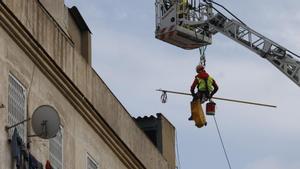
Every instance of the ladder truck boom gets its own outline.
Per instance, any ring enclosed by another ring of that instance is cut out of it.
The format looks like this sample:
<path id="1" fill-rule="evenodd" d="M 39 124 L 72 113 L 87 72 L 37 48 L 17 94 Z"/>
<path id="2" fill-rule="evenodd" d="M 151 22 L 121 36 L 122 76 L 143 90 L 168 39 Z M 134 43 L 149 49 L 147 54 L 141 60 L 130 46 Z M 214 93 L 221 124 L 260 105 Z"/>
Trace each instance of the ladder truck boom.
<path id="1" fill-rule="evenodd" d="M 254 52 L 263 58 L 265 58 L 300 87 L 300 56 L 294 53 L 257 32 L 246 25 L 237 18 L 236 19 L 230 19 L 213 7 L 213 0 L 201 2 L 201 0 L 156 0 L 156 38 L 185 49 L 193 49 L 212 44 L 212 36 L 218 32 L 240 44 Z"/>
<path id="2" fill-rule="evenodd" d="M 210 27 L 249 49 L 257 54 L 263 58 L 267 59 L 270 62 L 287 76 L 299 86 L 300 86 L 300 64 L 299 59 L 298 61 L 299 56 L 280 45 L 276 43 L 262 35 L 245 25 L 237 21 L 228 19 L 223 14 L 217 13 L 214 17 L 210 19 L 208 23 L 209 23 Z"/>

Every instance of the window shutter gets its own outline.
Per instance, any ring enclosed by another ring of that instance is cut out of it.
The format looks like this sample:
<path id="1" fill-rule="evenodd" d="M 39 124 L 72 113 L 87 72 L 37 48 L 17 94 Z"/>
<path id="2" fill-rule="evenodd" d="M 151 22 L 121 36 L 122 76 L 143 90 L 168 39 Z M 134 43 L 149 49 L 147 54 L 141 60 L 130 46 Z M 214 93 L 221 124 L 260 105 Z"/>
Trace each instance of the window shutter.
<path id="1" fill-rule="evenodd" d="M 56 137 L 53 138 L 49 140 L 49 159 L 51 164 L 54 168 L 55 169 L 63 169 L 63 134 L 62 127 L 58 133 L 57 133 Z"/>
<path id="2" fill-rule="evenodd" d="M 9 75 L 9 80 L 8 99 L 8 125 L 10 126 L 20 122 L 26 119 L 27 118 L 26 109 L 26 96 L 25 89 L 22 85 L 16 78 L 11 75 Z M 26 136 L 27 132 L 26 127 L 26 123 L 22 123 L 24 124 L 21 124 L 16 127 L 20 136 L 22 139 L 25 144 L 26 142 Z M 9 138 L 11 138 L 14 130 L 12 127 L 9 131 Z"/>
<path id="3" fill-rule="evenodd" d="M 97 163 L 90 157 L 88 155 L 87 160 L 87 169 L 98 169 Z"/>

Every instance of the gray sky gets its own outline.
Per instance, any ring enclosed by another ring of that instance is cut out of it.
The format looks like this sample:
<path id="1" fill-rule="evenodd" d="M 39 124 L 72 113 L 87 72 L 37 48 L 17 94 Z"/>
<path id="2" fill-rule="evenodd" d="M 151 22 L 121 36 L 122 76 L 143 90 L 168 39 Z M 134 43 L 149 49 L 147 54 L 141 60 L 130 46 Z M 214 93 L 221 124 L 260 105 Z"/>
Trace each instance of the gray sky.
<path id="1" fill-rule="evenodd" d="M 199 62 L 199 50 L 184 50 L 165 43 L 154 38 L 155 22 L 154 1 L 128 0 L 88 0 L 65 0 L 68 6 L 76 5 L 88 24 L 93 34 L 93 67 L 129 112 L 134 116 L 140 116 L 163 113 L 177 129 L 181 169 L 197 169 L 201 168 L 214 169 L 224 169 L 228 168 L 212 117 L 208 117 L 208 126 L 200 129 L 196 128 L 192 122 L 187 120 L 190 114 L 189 106 L 191 97 L 168 94 L 168 104 L 161 104 L 159 92 L 154 91 L 159 88 L 188 92 L 195 75 L 195 67 Z M 217 110 L 216 117 L 218 121 L 233 169 L 300 169 L 300 113 L 298 107 L 300 95 L 299 87 L 290 80 L 267 61 L 219 33 L 213 38 L 213 44 L 207 48 L 207 70 L 217 81 L 220 89 L 216 96 L 275 104 L 278 108 L 274 109 L 217 101 Z M 296 0 L 254 0 L 250 1 L 228 0 L 222 0 L 222 4 L 226 6 L 249 26 L 255 30 L 298 54 L 300 47 L 300 13 L 299 9 L 300 1 Z"/>

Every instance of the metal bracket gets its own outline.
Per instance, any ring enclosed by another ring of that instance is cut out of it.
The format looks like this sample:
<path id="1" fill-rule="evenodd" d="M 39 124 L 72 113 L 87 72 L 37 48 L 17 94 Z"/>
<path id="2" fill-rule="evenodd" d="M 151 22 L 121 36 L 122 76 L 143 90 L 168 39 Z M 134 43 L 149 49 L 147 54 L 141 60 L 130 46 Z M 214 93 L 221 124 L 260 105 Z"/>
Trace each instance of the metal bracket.
<path id="1" fill-rule="evenodd" d="M 5 130 L 8 131 L 10 129 L 15 127 L 28 121 L 32 119 L 30 118 L 28 118 L 15 124 L 11 126 L 5 126 Z"/>

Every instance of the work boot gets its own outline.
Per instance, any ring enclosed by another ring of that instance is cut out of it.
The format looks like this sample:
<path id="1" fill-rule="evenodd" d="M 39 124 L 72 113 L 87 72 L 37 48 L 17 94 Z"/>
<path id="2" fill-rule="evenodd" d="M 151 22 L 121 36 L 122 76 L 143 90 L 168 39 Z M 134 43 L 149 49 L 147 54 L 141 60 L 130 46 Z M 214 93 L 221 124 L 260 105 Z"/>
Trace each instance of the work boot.
<path id="1" fill-rule="evenodd" d="M 188 119 L 189 121 L 193 120 L 192 116 L 191 115 Z"/>

